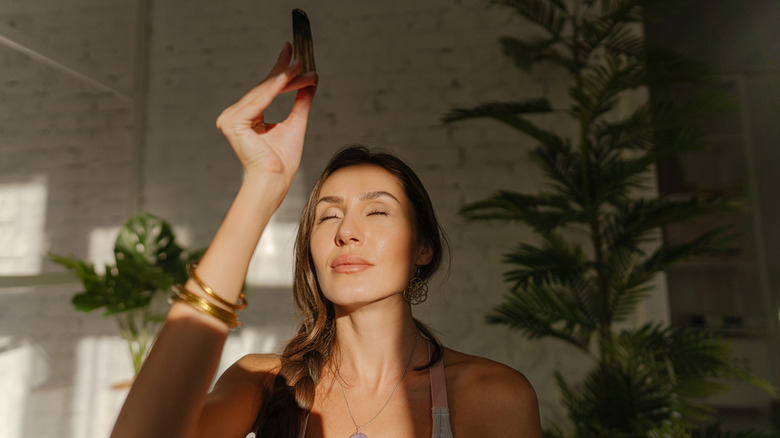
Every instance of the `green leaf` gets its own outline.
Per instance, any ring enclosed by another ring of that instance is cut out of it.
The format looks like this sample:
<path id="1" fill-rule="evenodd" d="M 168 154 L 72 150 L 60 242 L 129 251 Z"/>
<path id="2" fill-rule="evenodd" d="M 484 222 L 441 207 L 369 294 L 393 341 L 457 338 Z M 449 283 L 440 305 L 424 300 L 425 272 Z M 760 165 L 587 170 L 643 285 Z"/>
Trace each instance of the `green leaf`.
<path id="1" fill-rule="evenodd" d="M 621 28 L 619 31 L 612 34 L 605 40 L 603 45 L 607 54 L 611 56 L 624 56 L 632 58 L 644 60 L 646 56 L 645 39 L 641 36 L 635 34 L 630 28 Z"/>
<path id="2" fill-rule="evenodd" d="M 743 209 L 743 203 L 728 199 L 689 197 L 683 199 L 668 197 L 650 199 L 646 198 L 640 198 L 627 201 L 620 204 L 616 210 L 605 217 L 603 231 L 607 246 L 612 248 L 621 247 L 635 247 L 651 233 L 664 226 L 687 221 L 704 216 L 709 216 L 730 211 L 737 211 Z"/>
<path id="3" fill-rule="evenodd" d="M 579 118 L 588 124 L 615 108 L 619 96 L 626 91 L 634 89 L 646 83 L 645 71 L 642 63 L 636 60 L 626 59 L 619 57 L 607 56 L 605 64 L 592 65 L 587 67 L 582 75 L 580 84 L 575 84 L 570 87 L 569 94 L 576 103 L 572 110 Z"/>
<path id="4" fill-rule="evenodd" d="M 103 294 L 92 292 L 83 292 L 73 296 L 71 301 L 77 311 L 86 312 L 90 312 L 106 305 L 105 297 Z"/>
<path id="5" fill-rule="evenodd" d="M 104 315 L 112 315 L 146 307 L 157 293 L 169 289 L 172 285 L 186 281 L 186 257 L 201 257 L 203 250 L 195 251 L 191 254 L 187 254 L 176 244 L 172 230 L 169 224 L 161 219 L 149 214 L 130 217 L 120 232 L 115 243 L 116 266 L 106 266 L 106 274 L 102 277 L 97 275 L 92 265 L 81 261 L 72 256 L 50 255 L 53 261 L 66 267 L 81 279 L 86 291 L 73 297 L 73 303 L 77 310 L 89 311 L 99 308 L 104 308 Z"/>
<path id="6" fill-rule="evenodd" d="M 594 140 L 594 144 L 601 149 L 618 153 L 622 151 L 652 151 L 655 157 L 658 157 L 652 114 L 650 102 L 637 108 L 627 117 L 621 120 L 613 121 L 602 120 L 591 125 L 591 134 Z"/>
<path id="7" fill-rule="evenodd" d="M 520 244 L 514 251 L 504 255 L 504 263 L 520 266 L 505 273 L 505 279 L 512 284 L 512 288 L 520 289 L 527 286 L 529 282 L 549 285 L 553 284 L 574 285 L 588 270 L 587 256 L 579 245 L 569 243 L 558 235 L 550 232 L 543 248 L 527 244 Z"/>
<path id="8" fill-rule="evenodd" d="M 580 24 L 579 30 L 581 34 L 582 41 L 581 54 L 585 57 L 599 47 L 605 45 L 605 41 L 609 41 L 614 44 L 622 38 L 634 35 L 626 29 L 628 24 L 642 21 L 641 8 L 641 2 L 637 0 L 620 0 L 616 1 L 601 1 L 602 10 L 597 14 L 586 14 Z"/>
<path id="9" fill-rule="evenodd" d="M 531 282 L 525 287 L 512 290 L 504 297 L 504 301 L 495 307 L 485 320 L 491 324 L 503 324 L 522 332 L 531 339 L 549 336 L 563 340 L 587 352 L 590 340 L 595 328 L 595 321 L 588 302 L 584 302 L 579 298 L 589 296 L 582 290 L 592 287 L 587 283 L 577 283 L 569 287 L 558 285 L 539 285 Z"/>
<path id="10" fill-rule="evenodd" d="M 498 191 L 491 197 L 467 205 L 461 208 L 460 215 L 468 221 L 499 220 L 524 222 L 538 231 L 545 234 L 572 221 L 580 220 L 581 213 L 571 208 L 565 197 L 546 194 L 528 195 L 507 191 Z"/>
<path id="11" fill-rule="evenodd" d="M 48 255 L 52 261 L 63 266 L 77 276 L 88 292 L 98 293 L 102 291 L 102 279 L 96 273 L 92 264 L 90 263 L 83 262 L 71 255 L 69 256 L 60 255 L 50 252 Z"/>
<path id="12" fill-rule="evenodd" d="M 530 71 L 531 67 L 541 61 L 550 61 L 559 65 L 568 70 L 573 69 L 573 61 L 566 55 L 554 47 L 559 41 L 554 38 L 540 40 L 533 43 L 526 42 L 513 37 L 502 37 L 499 41 L 504 55 L 512 59 L 516 66 L 527 72 Z"/>
<path id="13" fill-rule="evenodd" d="M 564 1 L 558 0 L 491 0 L 490 3 L 503 6 L 510 7 L 530 21 L 540 26 L 555 36 L 559 36 L 567 22 L 569 14 Z"/>
<path id="14" fill-rule="evenodd" d="M 706 231 L 695 238 L 683 243 L 675 244 L 667 243 L 653 253 L 642 265 L 642 269 L 647 272 L 659 272 L 680 261 L 688 259 L 698 255 L 721 251 L 726 242 L 732 241 L 735 236 L 732 234 L 726 234 L 731 228 L 731 224 Z"/>
<path id="15" fill-rule="evenodd" d="M 117 237 L 114 250 L 117 258 L 117 262 L 128 262 L 136 265 L 155 266 L 165 266 L 178 263 L 182 249 L 176 244 L 172 230 L 169 224 L 163 220 L 150 214 L 145 214 L 131 217 L 125 224 Z"/>
<path id="16" fill-rule="evenodd" d="M 587 197 L 583 190 L 583 168 L 587 168 L 582 161 L 582 155 L 573 153 L 567 142 L 558 143 L 550 142 L 538 146 L 531 151 L 531 157 L 540 167 L 548 178 L 550 184 L 556 191 L 558 196 L 565 198 L 573 205 L 582 210 L 587 208 Z"/>

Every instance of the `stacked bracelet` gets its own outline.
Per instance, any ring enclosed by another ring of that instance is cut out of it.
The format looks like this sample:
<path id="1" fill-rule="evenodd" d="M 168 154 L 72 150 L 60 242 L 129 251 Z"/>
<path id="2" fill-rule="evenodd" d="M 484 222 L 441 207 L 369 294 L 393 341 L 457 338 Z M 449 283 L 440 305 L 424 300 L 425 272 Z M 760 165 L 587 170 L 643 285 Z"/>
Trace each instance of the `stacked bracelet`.
<path id="1" fill-rule="evenodd" d="M 234 304 L 225 300 L 218 295 L 207 285 L 201 280 L 195 271 L 198 265 L 198 261 L 192 261 L 188 263 L 187 268 L 188 275 L 202 288 L 204 292 L 219 303 L 235 311 L 245 309 L 247 306 L 247 302 L 243 292 L 240 293 L 238 303 Z"/>
<path id="2" fill-rule="evenodd" d="M 175 294 L 170 299 L 175 302 L 183 302 L 189 304 L 197 310 L 215 317 L 224 322 L 230 329 L 242 326 L 238 319 L 238 315 L 234 312 L 228 311 L 211 303 L 210 301 L 191 292 L 182 285 L 173 286 Z"/>
<path id="3" fill-rule="evenodd" d="M 231 329 L 242 326 L 238 319 L 237 311 L 247 308 L 247 302 L 243 292 L 239 295 L 238 303 L 234 304 L 227 301 L 222 298 L 210 287 L 203 282 L 196 274 L 197 262 L 190 262 L 187 266 L 187 271 L 191 279 L 211 298 L 224 307 L 214 304 L 210 300 L 195 294 L 187 289 L 182 285 L 177 285 L 173 287 L 174 295 L 170 297 L 170 302 L 182 302 L 188 304 L 200 312 L 213 316 L 223 322 Z"/>

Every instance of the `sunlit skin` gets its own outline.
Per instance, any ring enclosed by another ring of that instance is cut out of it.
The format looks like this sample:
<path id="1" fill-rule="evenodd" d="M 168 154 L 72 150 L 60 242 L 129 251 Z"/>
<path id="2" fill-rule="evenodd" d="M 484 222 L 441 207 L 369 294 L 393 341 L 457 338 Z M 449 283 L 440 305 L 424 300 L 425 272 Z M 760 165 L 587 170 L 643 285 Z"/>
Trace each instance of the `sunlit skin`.
<path id="1" fill-rule="evenodd" d="M 430 246 L 419 240 L 414 228 L 414 211 L 406 196 L 401 182 L 393 175 L 380 167 L 371 165 L 361 165 L 341 169 L 329 177 L 323 185 L 318 200 L 311 243 L 311 249 L 319 284 L 325 296 L 343 313 L 361 306 L 385 300 L 402 300 L 401 293 L 418 266 L 430 263 L 431 257 Z"/>

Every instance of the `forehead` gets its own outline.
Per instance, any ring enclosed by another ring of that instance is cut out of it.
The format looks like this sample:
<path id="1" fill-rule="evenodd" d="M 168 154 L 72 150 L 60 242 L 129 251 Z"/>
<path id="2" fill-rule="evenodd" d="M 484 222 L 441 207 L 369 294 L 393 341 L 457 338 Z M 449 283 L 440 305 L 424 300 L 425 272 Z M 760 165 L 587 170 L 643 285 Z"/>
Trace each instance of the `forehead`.
<path id="1" fill-rule="evenodd" d="M 339 196 L 348 197 L 368 192 L 381 191 L 385 191 L 394 195 L 401 201 L 405 196 L 403 185 L 399 179 L 394 175 L 380 166 L 369 164 L 362 164 L 339 169 L 328 177 L 323 184 L 320 191 L 320 197 L 327 196 Z"/>

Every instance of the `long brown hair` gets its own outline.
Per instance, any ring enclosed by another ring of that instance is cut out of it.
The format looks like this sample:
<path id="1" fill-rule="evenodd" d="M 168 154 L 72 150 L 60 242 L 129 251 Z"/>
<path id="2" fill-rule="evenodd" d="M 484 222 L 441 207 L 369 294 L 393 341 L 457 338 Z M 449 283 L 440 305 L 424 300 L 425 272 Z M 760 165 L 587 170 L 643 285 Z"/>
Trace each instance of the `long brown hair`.
<path id="1" fill-rule="evenodd" d="M 257 422 L 262 437 L 295 437 L 307 411 L 311 408 L 322 369 L 332 358 L 335 342 L 335 318 L 333 305 L 324 296 L 319 286 L 314 267 L 310 246 L 312 230 L 315 220 L 315 209 L 322 185 L 337 170 L 357 165 L 370 164 L 381 167 L 399 179 L 414 210 L 416 234 L 427 240 L 433 251 L 433 256 L 430 264 L 420 267 L 420 277 L 424 280 L 430 279 L 437 271 L 442 263 L 445 239 L 435 215 L 431 201 L 420 180 L 408 165 L 395 156 L 385 152 L 375 152 L 362 145 L 353 145 L 342 149 L 333 156 L 316 182 L 300 219 L 295 246 L 295 265 L 293 285 L 294 300 L 299 312 L 300 323 L 296 334 L 286 345 L 281 356 L 281 366 L 272 391 L 266 397 Z M 431 361 L 419 369 L 426 369 L 442 357 L 442 346 L 426 326 L 415 319 L 415 323 L 419 331 L 434 344 Z"/>

